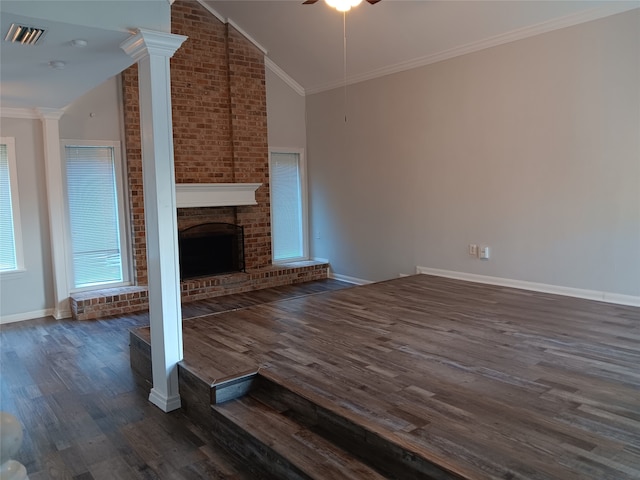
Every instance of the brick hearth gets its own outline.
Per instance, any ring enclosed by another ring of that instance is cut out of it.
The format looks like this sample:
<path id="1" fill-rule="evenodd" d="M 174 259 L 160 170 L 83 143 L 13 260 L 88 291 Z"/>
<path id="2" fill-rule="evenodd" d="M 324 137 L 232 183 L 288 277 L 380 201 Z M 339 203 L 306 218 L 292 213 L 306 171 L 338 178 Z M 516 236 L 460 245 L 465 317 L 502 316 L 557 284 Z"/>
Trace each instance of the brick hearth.
<path id="1" fill-rule="evenodd" d="M 321 262 L 305 261 L 274 265 L 255 270 L 250 273 L 235 273 L 197 279 L 191 279 L 181 283 L 181 296 L 184 303 L 229 294 L 242 293 L 255 290 L 305 282 L 327 278 L 329 265 Z M 78 320 L 88 320 L 110 316 L 131 313 L 148 309 L 148 293 L 146 285 L 114 288 L 73 294 L 70 299 L 72 313 L 74 318 Z"/>

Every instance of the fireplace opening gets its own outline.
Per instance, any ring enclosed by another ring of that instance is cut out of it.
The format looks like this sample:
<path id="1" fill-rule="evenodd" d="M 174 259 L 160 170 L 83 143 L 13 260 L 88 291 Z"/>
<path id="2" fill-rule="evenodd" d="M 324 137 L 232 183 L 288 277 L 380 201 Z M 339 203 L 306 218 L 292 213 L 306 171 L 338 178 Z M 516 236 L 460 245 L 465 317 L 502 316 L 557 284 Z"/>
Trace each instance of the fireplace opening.
<path id="1" fill-rule="evenodd" d="M 204 223 L 181 230 L 178 235 L 179 244 L 180 272 L 181 280 L 198 277 L 245 271 L 244 254 L 244 230 L 242 226 L 225 223 Z"/>

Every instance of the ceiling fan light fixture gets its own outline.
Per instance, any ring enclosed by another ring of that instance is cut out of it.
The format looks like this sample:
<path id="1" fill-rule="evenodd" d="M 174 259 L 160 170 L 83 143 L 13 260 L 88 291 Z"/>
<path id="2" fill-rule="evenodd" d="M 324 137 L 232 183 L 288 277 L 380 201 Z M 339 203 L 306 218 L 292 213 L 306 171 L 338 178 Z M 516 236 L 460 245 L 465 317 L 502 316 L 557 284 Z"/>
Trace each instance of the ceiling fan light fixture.
<path id="1" fill-rule="evenodd" d="M 324 0 L 330 7 L 334 8 L 339 11 L 344 12 L 349 11 L 352 7 L 356 7 L 360 4 L 362 0 Z"/>

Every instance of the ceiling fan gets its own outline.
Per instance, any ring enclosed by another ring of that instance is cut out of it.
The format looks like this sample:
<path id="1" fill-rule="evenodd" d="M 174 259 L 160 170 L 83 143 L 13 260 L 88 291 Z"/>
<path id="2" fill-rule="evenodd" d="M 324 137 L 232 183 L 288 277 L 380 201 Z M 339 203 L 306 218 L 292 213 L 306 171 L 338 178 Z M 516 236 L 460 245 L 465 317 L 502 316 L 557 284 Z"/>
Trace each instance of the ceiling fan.
<path id="1" fill-rule="evenodd" d="M 328 5 L 340 11 L 346 12 L 352 7 L 354 7 L 360 4 L 362 0 L 325 0 Z M 303 3 L 305 5 L 310 4 L 314 4 L 319 0 L 305 0 Z M 365 0 L 370 4 L 375 4 L 382 0 Z"/>

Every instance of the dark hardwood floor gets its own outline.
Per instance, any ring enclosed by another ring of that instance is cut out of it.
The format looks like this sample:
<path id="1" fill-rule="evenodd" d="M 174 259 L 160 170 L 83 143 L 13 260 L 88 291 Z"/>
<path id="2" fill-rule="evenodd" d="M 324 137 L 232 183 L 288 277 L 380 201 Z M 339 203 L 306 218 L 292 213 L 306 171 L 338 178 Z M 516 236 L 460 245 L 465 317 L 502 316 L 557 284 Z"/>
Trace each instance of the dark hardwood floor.
<path id="1" fill-rule="evenodd" d="M 268 375 L 336 406 L 348 416 L 407 445 L 464 478 L 514 480 L 640 480 L 640 309 L 421 275 L 359 287 L 344 288 L 344 284 L 327 282 L 258 292 L 184 305 L 184 320 L 185 364 L 212 383 L 245 367 L 265 369 Z M 25 426 L 25 442 L 17 459 L 26 465 L 30 478 L 125 479 L 258 478 L 212 445 L 207 433 L 179 411 L 165 415 L 146 400 L 149 391 L 137 388 L 129 364 L 128 331 L 149 324 L 146 313 L 125 318 L 80 322 L 40 319 L 0 327 L 0 409 L 16 414 Z"/>
<path id="2" fill-rule="evenodd" d="M 257 477 L 212 445 L 207 432 L 192 422 L 180 411 L 165 414 L 147 401 L 148 391 L 137 386 L 129 365 L 129 329 L 148 325 L 148 315 L 143 313 L 126 317 L 82 322 L 45 318 L 0 326 L 0 409 L 16 415 L 25 427 L 24 443 L 16 459 L 25 465 L 31 480 L 52 479 L 253 479 Z M 327 280 L 224 297 L 183 305 L 183 317 L 188 318 L 346 287 L 343 282 Z"/>
<path id="3" fill-rule="evenodd" d="M 640 308 L 420 275 L 266 304 L 184 322 L 185 365 L 208 385 L 258 367 L 285 385 L 331 403 L 350 418 L 401 443 L 408 444 L 421 455 L 466 479 L 573 480 L 640 480 Z"/>

